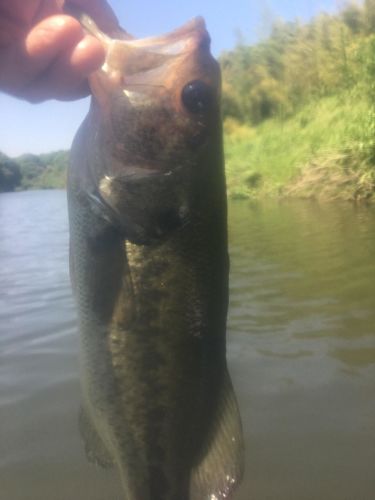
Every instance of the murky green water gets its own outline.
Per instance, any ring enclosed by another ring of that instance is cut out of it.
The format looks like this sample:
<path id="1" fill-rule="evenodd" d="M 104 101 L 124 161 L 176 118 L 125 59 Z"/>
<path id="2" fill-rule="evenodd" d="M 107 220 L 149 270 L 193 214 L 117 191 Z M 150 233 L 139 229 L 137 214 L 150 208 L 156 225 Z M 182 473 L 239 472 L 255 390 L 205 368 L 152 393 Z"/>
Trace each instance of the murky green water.
<path id="1" fill-rule="evenodd" d="M 238 202 L 230 206 L 231 295 L 228 334 L 228 358 L 241 409 L 247 445 L 245 478 L 235 500 L 371 500 L 375 493 L 375 209 L 344 204 L 322 205 L 306 202 L 253 204 Z M 47 191 L 0 195 L 0 500 L 122 500 L 116 475 L 86 464 L 77 428 L 77 410 L 79 403 L 77 340 L 74 309 L 69 286 L 65 192 Z"/>
<path id="2" fill-rule="evenodd" d="M 308 201 L 259 205 L 233 204 L 230 215 L 232 267 L 229 350 L 232 371 L 241 402 L 247 444 L 247 474 L 238 499 L 273 500 L 370 500 L 375 494 L 375 209 L 344 204 L 322 206 Z"/>

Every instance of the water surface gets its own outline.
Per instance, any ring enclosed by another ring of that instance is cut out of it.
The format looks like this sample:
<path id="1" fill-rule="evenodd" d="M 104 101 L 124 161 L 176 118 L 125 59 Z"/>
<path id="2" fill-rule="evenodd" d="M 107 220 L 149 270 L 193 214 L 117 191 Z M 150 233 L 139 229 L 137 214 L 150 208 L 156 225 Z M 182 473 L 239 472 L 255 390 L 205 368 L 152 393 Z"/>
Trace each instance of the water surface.
<path id="1" fill-rule="evenodd" d="M 228 331 L 228 358 L 242 413 L 247 448 L 245 479 L 234 500 L 371 500 L 375 494 L 375 209 L 344 204 L 319 205 L 309 202 L 259 203 L 237 202 L 230 205 L 231 298 Z M 77 427 L 77 415 L 79 406 L 78 345 L 75 314 L 68 276 L 68 235 L 65 194 L 62 190 L 0 194 L 0 499 L 8 500 L 123 500 L 116 473 L 102 470 L 86 463 Z"/>

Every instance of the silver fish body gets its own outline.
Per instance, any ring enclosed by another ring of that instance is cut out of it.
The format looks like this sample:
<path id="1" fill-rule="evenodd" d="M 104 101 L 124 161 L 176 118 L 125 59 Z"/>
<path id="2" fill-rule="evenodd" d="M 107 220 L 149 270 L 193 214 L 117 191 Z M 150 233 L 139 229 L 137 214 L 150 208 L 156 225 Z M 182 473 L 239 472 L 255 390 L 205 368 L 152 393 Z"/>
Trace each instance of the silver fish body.
<path id="1" fill-rule="evenodd" d="M 83 404 L 80 423 L 88 458 L 105 466 L 114 463 L 120 471 L 126 500 L 218 500 L 229 498 L 242 475 L 243 449 L 240 418 L 226 364 L 225 339 L 228 296 L 228 268 L 225 185 L 219 100 L 220 92 L 219 68 L 209 53 L 209 39 L 202 21 L 198 19 L 167 36 L 143 40 L 113 40 L 99 33 L 107 48 L 107 60 L 102 70 L 93 75 L 90 82 L 93 93 L 91 108 L 74 141 L 68 178 L 71 270 L 73 287 L 78 309 L 81 339 Z M 87 29 L 96 32 L 96 26 L 85 21 Z"/>

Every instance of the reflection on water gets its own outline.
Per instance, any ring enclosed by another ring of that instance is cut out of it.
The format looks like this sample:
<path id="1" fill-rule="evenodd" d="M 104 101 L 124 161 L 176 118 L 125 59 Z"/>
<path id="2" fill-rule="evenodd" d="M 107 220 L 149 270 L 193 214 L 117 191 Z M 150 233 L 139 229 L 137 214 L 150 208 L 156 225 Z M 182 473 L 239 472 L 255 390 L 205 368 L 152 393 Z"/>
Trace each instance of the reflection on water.
<path id="1" fill-rule="evenodd" d="M 375 497 L 375 405 L 374 401 L 375 381 L 375 209 L 344 204 L 328 205 L 295 201 L 291 202 L 261 204 L 235 203 L 230 206 L 230 234 L 232 263 L 229 329 L 229 357 L 241 404 L 247 443 L 247 474 L 238 499 L 275 500 L 346 500 L 369 499 Z"/>
<path id="2" fill-rule="evenodd" d="M 231 296 L 228 335 L 228 357 L 241 408 L 247 446 L 245 479 L 235 500 L 366 500 L 375 497 L 375 342 L 375 209 L 344 204 L 320 205 L 310 202 L 294 202 L 253 204 L 236 202 L 230 205 Z M 79 399 L 77 339 L 74 309 L 69 284 L 65 192 L 47 191 L 0 195 L 0 498 L 6 500 L 123 500 L 116 474 L 86 464 L 77 428 Z"/>

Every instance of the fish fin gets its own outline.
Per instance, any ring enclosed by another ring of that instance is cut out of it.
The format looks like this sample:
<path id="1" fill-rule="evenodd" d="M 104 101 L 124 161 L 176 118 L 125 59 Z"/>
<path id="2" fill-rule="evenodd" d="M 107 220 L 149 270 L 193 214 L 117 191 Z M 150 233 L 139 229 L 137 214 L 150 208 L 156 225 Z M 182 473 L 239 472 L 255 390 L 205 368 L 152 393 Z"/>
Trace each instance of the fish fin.
<path id="1" fill-rule="evenodd" d="M 93 464 L 98 465 L 104 468 L 109 468 L 113 466 L 113 462 L 103 442 L 93 424 L 92 421 L 85 408 L 82 406 L 79 413 L 79 428 L 82 439 L 83 439 L 86 456 L 88 461 Z"/>
<path id="2" fill-rule="evenodd" d="M 72 247 L 72 243 L 70 243 L 69 248 L 69 268 L 71 285 L 73 292 L 74 295 L 75 293 L 75 272 L 74 259 Z"/>
<path id="3" fill-rule="evenodd" d="M 244 466 L 244 448 L 241 423 L 238 406 L 228 371 L 226 370 L 224 377 L 220 398 L 210 438 L 201 456 L 200 460 L 193 469 L 191 477 L 190 488 L 191 500 L 222 500 L 231 498 L 232 493 L 242 478 Z"/>

